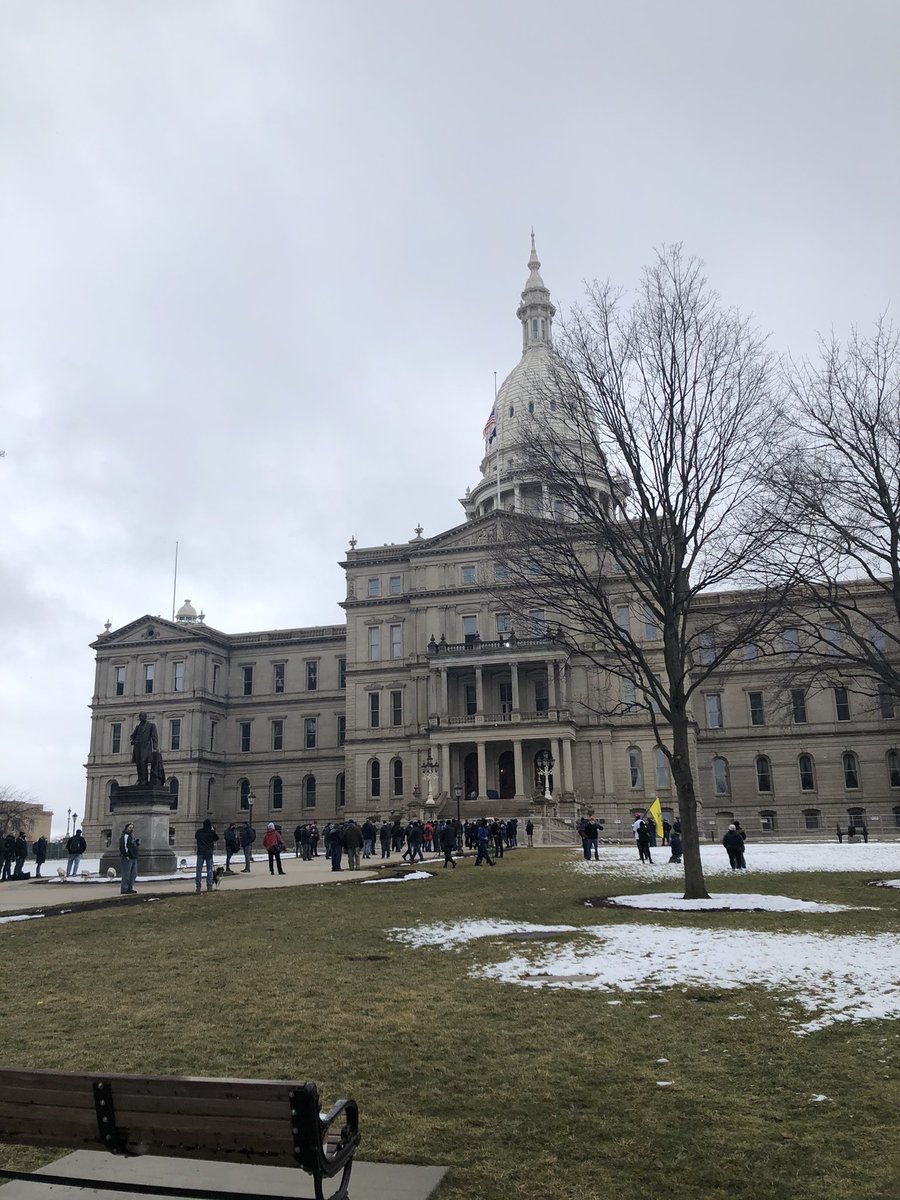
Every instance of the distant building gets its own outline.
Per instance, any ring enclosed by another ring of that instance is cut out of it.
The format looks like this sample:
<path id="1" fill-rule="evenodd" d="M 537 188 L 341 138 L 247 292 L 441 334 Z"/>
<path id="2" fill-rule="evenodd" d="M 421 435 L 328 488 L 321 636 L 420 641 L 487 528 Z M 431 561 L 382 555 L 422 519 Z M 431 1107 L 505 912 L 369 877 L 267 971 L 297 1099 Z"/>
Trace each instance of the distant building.
<path id="1" fill-rule="evenodd" d="M 427 539 L 420 528 L 406 544 L 349 548 L 344 559 L 346 625 L 230 634 L 211 628 L 187 601 L 173 622 L 149 615 L 98 636 L 84 827 L 92 845 L 108 836 L 110 803 L 118 786 L 133 781 L 129 737 L 140 709 L 156 722 L 172 799 L 172 843 L 187 848 L 199 821 L 209 813 L 221 827 L 231 820 L 277 821 L 289 830 L 301 820 L 423 811 L 430 772 L 436 812 L 457 813 L 481 814 L 494 805 L 506 812 L 542 811 L 570 820 L 590 806 L 605 820 L 608 833 L 627 835 L 633 814 L 659 795 L 664 812 L 676 810 L 674 788 L 644 712 L 630 707 L 623 688 L 620 716 L 605 716 L 598 696 L 605 686 L 595 666 L 554 639 L 549 614 L 536 607 L 518 629 L 500 599 L 505 568 L 497 509 L 559 516 L 545 485 L 519 462 L 520 426 L 543 400 L 540 382 L 552 368 L 552 305 L 532 242 L 529 275 L 517 313 L 522 326 L 523 354 L 499 391 L 479 480 L 462 501 L 467 520 L 456 528 Z M 703 834 L 719 837 L 736 817 L 752 835 L 810 833 L 866 823 L 873 834 L 900 830 L 900 729 L 889 697 L 865 704 L 852 689 L 785 690 L 749 647 L 746 659 L 696 705 L 694 742 Z M 597 464 L 597 496 L 617 505 Z M 554 763 L 547 780 L 541 770 L 548 754 Z M 651 642 L 658 633 L 648 624 L 642 634 Z M 629 604 L 623 579 L 623 613 Z"/>

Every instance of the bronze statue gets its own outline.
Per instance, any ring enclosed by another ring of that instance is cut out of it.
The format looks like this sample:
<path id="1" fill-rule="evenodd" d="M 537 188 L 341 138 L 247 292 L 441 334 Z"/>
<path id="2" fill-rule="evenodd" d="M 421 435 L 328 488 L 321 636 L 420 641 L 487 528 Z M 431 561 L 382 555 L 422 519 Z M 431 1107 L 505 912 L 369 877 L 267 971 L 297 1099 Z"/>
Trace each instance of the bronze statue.
<path id="1" fill-rule="evenodd" d="M 151 782 L 150 775 L 151 764 L 153 755 L 159 752 L 157 727 L 153 722 L 148 721 L 146 712 L 140 712 L 138 722 L 131 735 L 130 740 L 133 748 L 132 759 L 137 769 L 137 784 L 149 786 Z"/>

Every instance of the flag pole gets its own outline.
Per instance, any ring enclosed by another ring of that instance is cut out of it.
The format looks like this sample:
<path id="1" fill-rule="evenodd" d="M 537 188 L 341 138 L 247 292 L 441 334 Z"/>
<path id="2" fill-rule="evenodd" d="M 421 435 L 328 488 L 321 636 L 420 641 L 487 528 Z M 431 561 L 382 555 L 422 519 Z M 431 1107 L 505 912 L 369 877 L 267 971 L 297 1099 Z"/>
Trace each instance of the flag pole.
<path id="1" fill-rule="evenodd" d="M 178 553 L 178 541 L 176 541 L 175 548 L 173 587 L 172 614 L 172 620 L 174 623 L 175 617 L 176 593 L 177 587 Z"/>

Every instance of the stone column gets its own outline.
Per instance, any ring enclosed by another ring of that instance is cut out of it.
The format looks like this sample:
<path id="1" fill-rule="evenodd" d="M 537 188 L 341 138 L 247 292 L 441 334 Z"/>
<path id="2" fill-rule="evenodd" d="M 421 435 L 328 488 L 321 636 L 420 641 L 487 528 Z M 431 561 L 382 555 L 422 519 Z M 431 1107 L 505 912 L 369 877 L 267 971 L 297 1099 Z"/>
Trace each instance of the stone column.
<path id="1" fill-rule="evenodd" d="M 554 794 L 556 795 L 569 789 L 569 781 L 565 771 L 565 764 L 563 759 L 562 740 L 555 737 L 552 741 L 553 750 L 552 751 L 556 764 L 555 769 L 555 783 Z"/>
<path id="2" fill-rule="evenodd" d="M 548 706 L 552 714 L 557 708 L 556 669 L 556 663 L 552 660 L 548 660 L 546 665 L 548 684 Z"/>
<path id="3" fill-rule="evenodd" d="M 525 779 L 524 775 L 522 745 L 521 739 L 515 739 L 513 743 L 515 782 L 515 797 L 518 799 L 529 796 L 530 791 L 526 793 L 525 786 Z"/>
<path id="4" fill-rule="evenodd" d="M 483 668 L 477 665 L 475 669 L 476 707 L 477 713 L 483 717 L 485 712 L 484 703 L 483 674 Z"/>
<path id="5" fill-rule="evenodd" d="M 478 787 L 479 799 L 486 799 L 487 791 L 486 744 L 480 740 L 476 745 L 477 751 L 478 779 Z"/>
<path id="6" fill-rule="evenodd" d="M 448 672 L 447 667 L 440 667 L 440 703 L 439 716 L 443 719 L 449 716 L 449 705 Z"/>
<path id="7" fill-rule="evenodd" d="M 449 744 L 443 744 L 440 748 L 440 758 L 441 774 L 439 780 L 439 790 L 451 794 L 450 752 Z"/>
<path id="8" fill-rule="evenodd" d="M 560 707 L 567 710 L 569 706 L 569 690 L 568 665 L 564 662 L 558 663 L 559 674 Z"/>
<path id="9" fill-rule="evenodd" d="M 511 692 L 513 713 L 518 713 L 520 709 L 520 700 L 519 683 L 518 666 L 516 662 L 510 663 L 511 679 Z"/>
<path id="10" fill-rule="evenodd" d="M 572 746 L 571 739 L 565 738 L 562 742 L 564 772 L 567 785 L 567 790 L 571 792 L 575 791 L 572 757 Z"/>

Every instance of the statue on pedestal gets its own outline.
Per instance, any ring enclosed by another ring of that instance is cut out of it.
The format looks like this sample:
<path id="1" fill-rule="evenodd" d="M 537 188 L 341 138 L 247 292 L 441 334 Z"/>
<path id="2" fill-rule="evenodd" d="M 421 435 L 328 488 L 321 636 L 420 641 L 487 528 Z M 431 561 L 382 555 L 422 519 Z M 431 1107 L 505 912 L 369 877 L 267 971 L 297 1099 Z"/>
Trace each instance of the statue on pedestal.
<path id="1" fill-rule="evenodd" d="M 152 770 L 155 783 L 158 773 L 154 768 L 154 756 L 158 761 L 159 772 L 162 767 L 159 751 L 157 726 L 148 720 L 146 712 L 140 712 L 138 722 L 131 735 L 130 739 L 133 749 L 132 758 L 137 770 L 137 781 L 139 785 L 150 786 Z M 164 772 L 161 777 L 164 781 Z"/>

